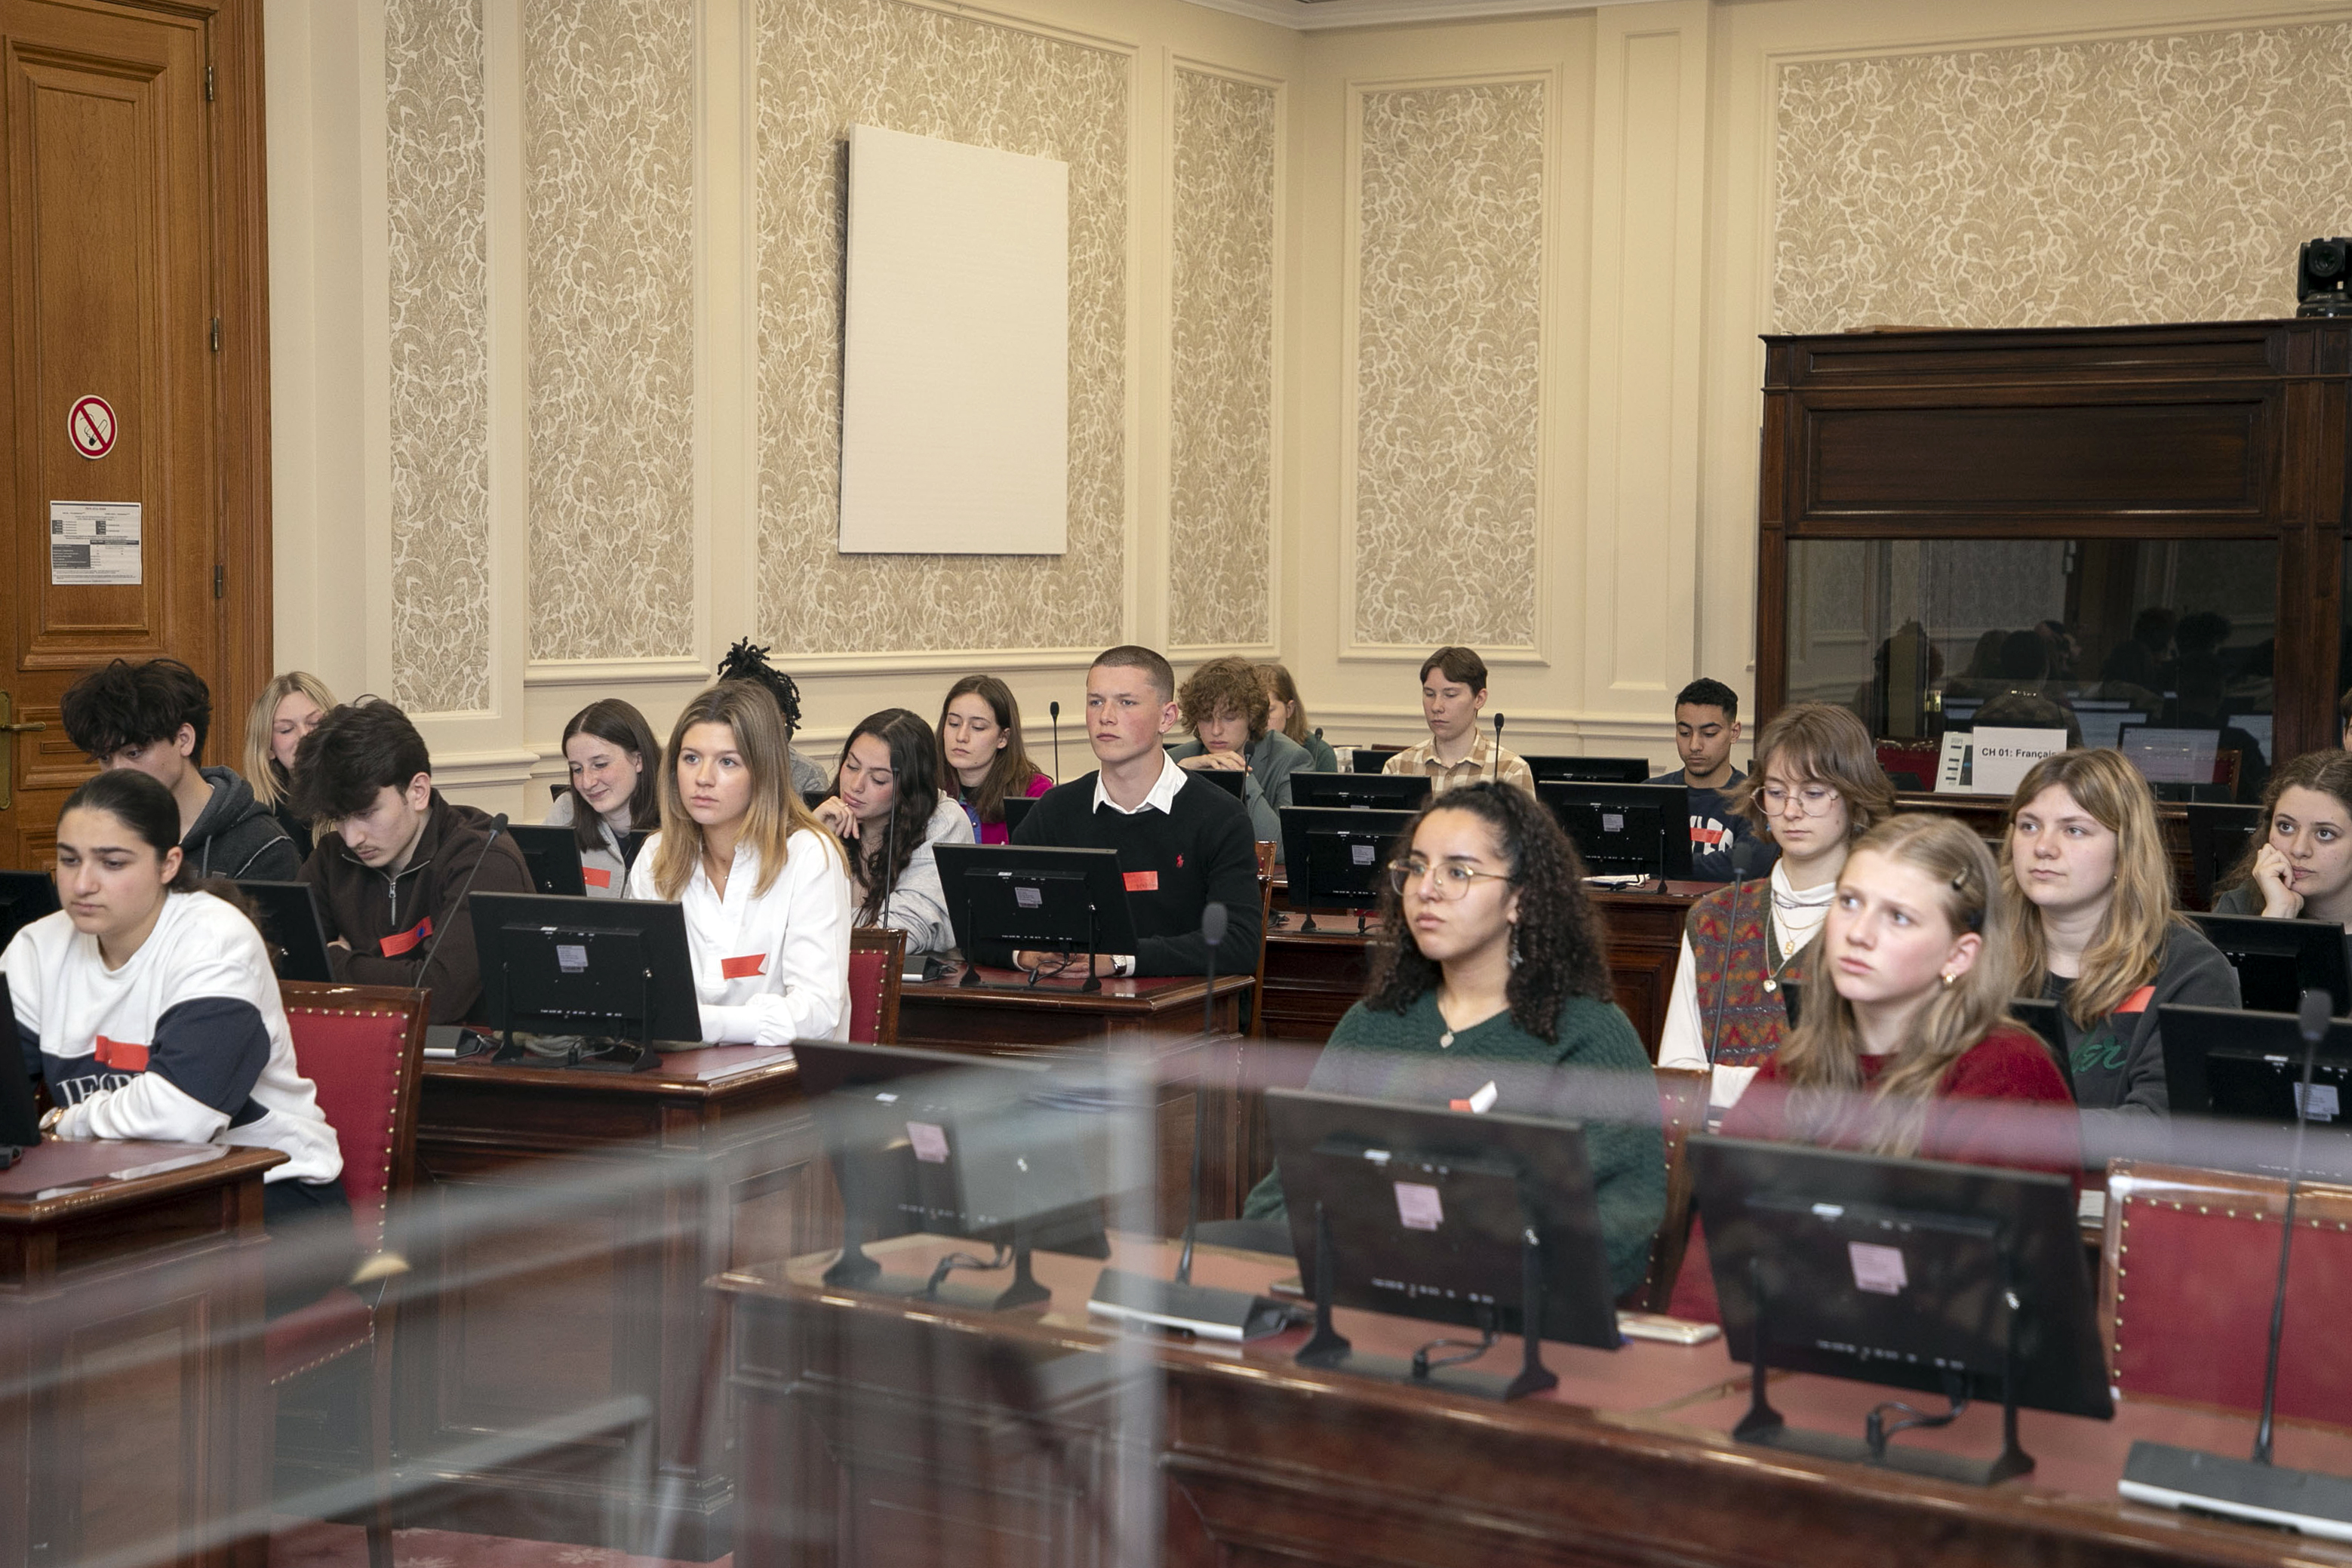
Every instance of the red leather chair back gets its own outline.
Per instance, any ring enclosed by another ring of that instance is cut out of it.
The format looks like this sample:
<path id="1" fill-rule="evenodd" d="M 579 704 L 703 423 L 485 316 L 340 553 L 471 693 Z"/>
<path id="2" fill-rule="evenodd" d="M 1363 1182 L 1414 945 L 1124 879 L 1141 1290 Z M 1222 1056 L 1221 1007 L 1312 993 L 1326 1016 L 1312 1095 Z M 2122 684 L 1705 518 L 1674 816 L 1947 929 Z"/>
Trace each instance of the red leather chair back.
<path id="1" fill-rule="evenodd" d="M 2284 1181 L 2120 1160 L 2112 1163 L 2102 1252 L 2101 1301 L 2115 1385 L 2125 1397 L 2161 1399 L 2247 1412 L 2259 1411 L 2284 1204 Z M 2339 1353 L 2341 1303 L 2352 1298 L 2352 1187 L 2306 1182 L 2299 1192 L 2282 1346 L 2277 1409 L 2280 1416 L 2345 1426 L 2352 1423 L 2352 1360 Z"/>
<path id="2" fill-rule="evenodd" d="M 415 1107 L 426 1014 L 425 998 L 404 989 L 289 983 L 280 985 L 298 1068 L 314 1085 L 320 1109 L 337 1134 L 343 1161 L 342 1184 L 362 1249 L 371 1255 L 383 1248 L 390 1200 L 409 1184 L 413 1173 Z"/>
<path id="3" fill-rule="evenodd" d="M 906 939 L 906 932 L 889 928 L 854 928 L 852 934 L 848 977 L 851 1015 L 848 1037 L 856 1043 L 896 1044 Z"/>

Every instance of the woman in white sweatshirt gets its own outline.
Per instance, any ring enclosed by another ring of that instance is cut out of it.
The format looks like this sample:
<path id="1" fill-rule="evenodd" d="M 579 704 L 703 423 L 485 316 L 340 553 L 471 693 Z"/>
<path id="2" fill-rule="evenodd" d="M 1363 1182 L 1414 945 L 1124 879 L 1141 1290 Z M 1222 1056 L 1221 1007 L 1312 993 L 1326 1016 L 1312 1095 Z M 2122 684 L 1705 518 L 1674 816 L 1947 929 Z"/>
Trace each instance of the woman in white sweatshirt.
<path id="1" fill-rule="evenodd" d="M 238 907 L 202 889 L 180 849 L 180 812 L 170 790 L 134 769 L 101 772 L 69 795 L 58 824 L 56 879 L 62 909 L 22 928 L 2 956 L 25 1068 L 43 1077 L 55 1108 L 42 1121 L 46 1136 L 276 1148 L 289 1158 L 264 1176 L 264 1223 L 282 1243 L 268 1249 L 267 1295 L 272 1314 L 301 1305 L 349 1276 L 357 1244 L 342 1189 L 340 1146 L 296 1060 L 277 982 L 261 936 Z M 291 1245 L 289 1229 L 315 1222 L 316 1232 Z"/>
<path id="2" fill-rule="evenodd" d="M 667 748 L 661 779 L 661 829 L 642 848 L 627 879 L 630 898 L 678 901 L 684 909 L 706 1042 L 785 1045 L 795 1038 L 845 1038 L 848 1023 L 847 967 L 852 890 L 841 847 L 792 788 L 789 748 L 776 704 L 762 687 L 730 679 L 698 694 L 680 714 Z"/>
<path id="3" fill-rule="evenodd" d="M 936 843 L 972 844 L 975 836 L 962 805 L 940 791 L 937 746 L 932 730 L 917 713 L 900 708 L 870 714 L 853 730 L 839 756 L 834 793 L 817 805 L 814 815 L 844 841 L 849 854 L 857 924 L 904 930 L 910 952 L 944 952 L 953 946 L 952 927 L 932 847 Z"/>

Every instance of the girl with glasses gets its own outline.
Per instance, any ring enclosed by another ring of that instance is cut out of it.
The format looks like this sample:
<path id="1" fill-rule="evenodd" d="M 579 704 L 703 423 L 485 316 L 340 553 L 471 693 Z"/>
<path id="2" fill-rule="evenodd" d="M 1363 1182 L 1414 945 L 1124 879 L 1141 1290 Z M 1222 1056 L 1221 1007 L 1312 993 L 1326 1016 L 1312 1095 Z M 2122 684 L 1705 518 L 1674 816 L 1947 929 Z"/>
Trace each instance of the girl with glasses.
<path id="1" fill-rule="evenodd" d="M 1802 703 L 1780 710 L 1762 730 L 1750 774 L 1736 793 L 1733 805 L 1779 853 L 1767 879 L 1754 886 L 1739 881 L 1697 900 L 1689 912 L 1658 1058 L 1660 1067 L 1710 1069 L 1712 1103 L 1728 1108 L 1780 1046 L 1788 1024 L 1787 988 L 1806 984 L 1806 949 L 1821 930 L 1851 845 L 1895 811 L 1894 791 L 1877 763 L 1870 734 L 1852 710 L 1826 704 Z"/>
<path id="2" fill-rule="evenodd" d="M 1401 838 L 1382 898 L 1367 993 L 1337 1025 L 1307 1085 L 1316 1092 L 1584 1121 L 1603 1236 L 1617 1294 L 1639 1283 L 1664 1207 L 1663 1153 L 1654 1091 L 1641 1043 L 1613 998 L 1598 922 L 1582 884 L 1583 865 L 1548 808 L 1518 787 L 1485 781 L 1453 789 L 1421 809 Z M 1244 1218 L 1280 1222 L 1286 1211 L 1278 1168 L 1249 1195 Z"/>

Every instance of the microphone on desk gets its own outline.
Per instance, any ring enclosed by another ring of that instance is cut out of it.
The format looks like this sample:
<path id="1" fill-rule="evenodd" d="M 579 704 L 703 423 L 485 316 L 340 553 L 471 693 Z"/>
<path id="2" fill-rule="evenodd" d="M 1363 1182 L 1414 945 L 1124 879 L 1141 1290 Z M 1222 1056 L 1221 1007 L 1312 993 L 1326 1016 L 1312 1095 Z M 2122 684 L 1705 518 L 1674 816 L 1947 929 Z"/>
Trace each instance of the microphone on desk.
<path id="1" fill-rule="evenodd" d="M 1288 1323 L 1289 1309 L 1280 1301 L 1245 1292 L 1191 1285 L 1192 1262 L 1203 1182 L 1203 1119 L 1200 1113 L 1202 1083 L 1196 1079 L 1188 1215 L 1173 1281 L 1112 1268 L 1102 1269 L 1089 1300 L 1090 1310 L 1105 1316 L 1191 1332 L 1198 1337 L 1233 1342 L 1253 1340 L 1281 1331 Z M 1209 902 L 1202 912 L 1202 934 L 1208 946 L 1205 1032 L 1213 1034 L 1216 947 L 1226 932 L 1230 916 L 1223 903 Z"/>
<path id="2" fill-rule="evenodd" d="M 1055 763 L 1055 780 L 1056 784 L 1065 782 L 1058 755 L 1058 718 L 1061 707 L 1057 700 L 1048 702 L 1052 731 L 1052 742 Z"/>
<path id="3" fill-rule="evenodd" d="M 2294 1135 L 2289 1164 L 2278 1271 L 2267 1338 L 2265 1374 L 2260 1420 L 2251 1459 L 2245 1460 L 2143 1440 L 2133 1444 L 2118 1489 L 2124 1498 L 2158 1506 L 2199 1510 L 2273 1525 L 2284 1524 L 2307 1535 L 2342 1540 L 2352 1534 L 2352 1479 L 2273 1466 L 2272 1443 L 2288 1271 L 2316 1053 L 2330 1026 L 2330 996 L 2322 990 L 2304 991 L 2297 1022 L 2304 1045 Z"/>
<path id="4" fill-rule="evenodd" d="M 1499 782 L 1499 771 L 1505 715 L 1498 710 L 1492 718 L 1496 752 L 1490 770 L 1494 778 Z"/>
<path id="5" fill-rule="evenodd" d="M 466 1049 L 470 1035 L 459 1025 L 435 1025 L 427 1027 L 427 1047 L 451 1051 L 453 1056 L 477 1055 L 484 1048 L 478 1041 L 473 1051 Z M 454 915 L 470 891 L 471 884 L 500 833 L 509 826 L 509 815 L 500 812 L 492 818 L 489 836 L 473 868 L 469 869 L 457 899 L 448 907 Z M 447 931 L 447 925 L 431 934 L 418 973 L 418 981 L 409 989 L 422 999 L 428 994 L 424 980 L 432 960 Z"/>

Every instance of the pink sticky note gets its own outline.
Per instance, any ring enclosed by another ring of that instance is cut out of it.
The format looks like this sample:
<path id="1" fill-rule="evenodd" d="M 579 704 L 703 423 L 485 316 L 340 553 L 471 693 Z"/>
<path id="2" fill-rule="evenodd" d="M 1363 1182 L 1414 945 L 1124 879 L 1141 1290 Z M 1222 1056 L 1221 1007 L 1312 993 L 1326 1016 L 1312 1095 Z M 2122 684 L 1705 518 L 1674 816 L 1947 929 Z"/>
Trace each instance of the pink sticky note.
<path id="1" fill-rule="evenodd" d="M 1394 1187 L 1401 1223 L 1407 1228 L 1428 1231 L 1437 1230 L 1443 1222 L 1442 1205 L 1438 1189 L 1433 1185 L 1396 1181 Z"/>
<path id="2" fill-rule="evenodd" d="M 1855 1287 L 1861 1290 L 1891 1296 L 1898 1294 L 1908 1285 L 1902 1251 L 1896 1247 L 1855 1241 L 1849 1243 L 1849 1256 Z"/>
<path id="3" fill-rule="evenodd" d="M 915 1154 L 919 1161 L 933 1163 L 945 1163 L 949 1158 L 949 1146 L 943 1129 L 935 1124 L 909 1121 L 906 1126 Z"/>

